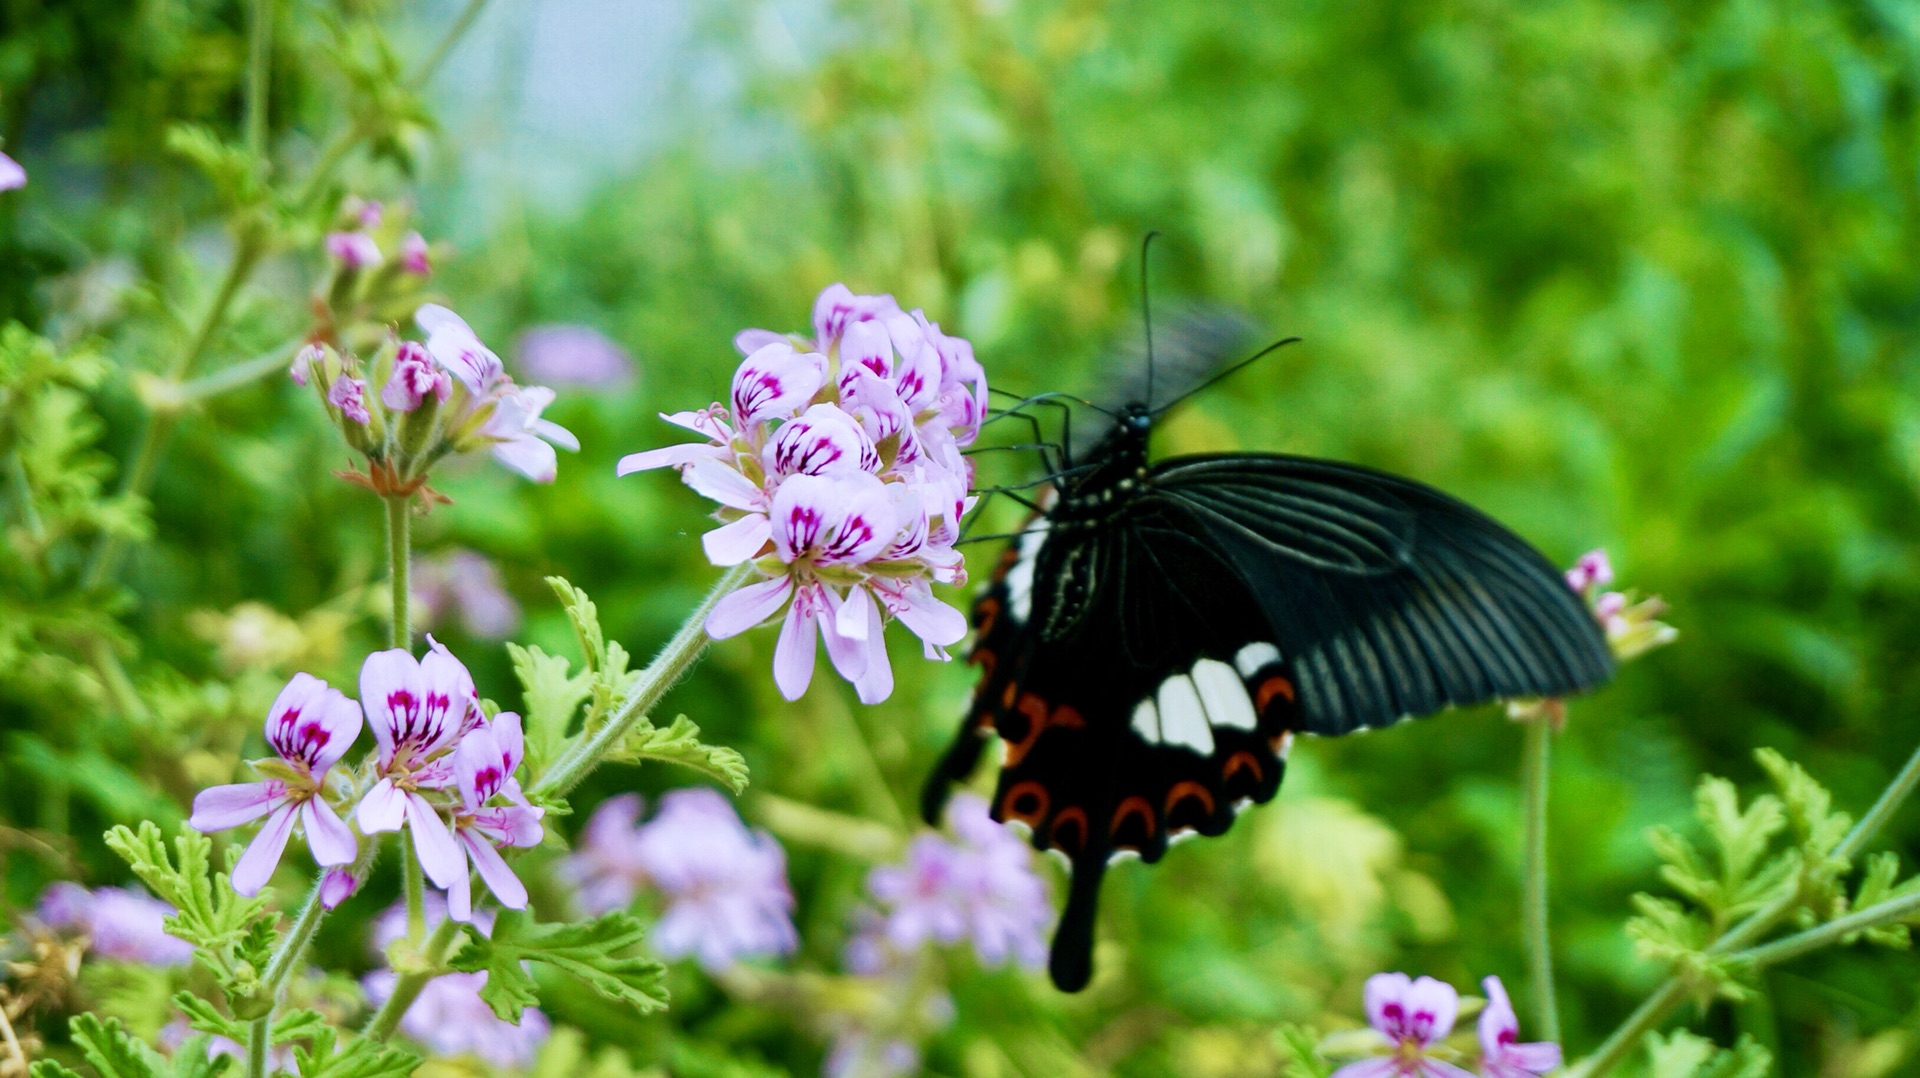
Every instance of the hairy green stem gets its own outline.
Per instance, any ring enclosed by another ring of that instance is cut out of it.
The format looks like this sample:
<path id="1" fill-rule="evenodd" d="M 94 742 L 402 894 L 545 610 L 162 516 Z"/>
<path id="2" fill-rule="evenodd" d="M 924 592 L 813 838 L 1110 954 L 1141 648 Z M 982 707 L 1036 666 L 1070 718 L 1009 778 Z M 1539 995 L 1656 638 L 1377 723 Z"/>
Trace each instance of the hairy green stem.
<path id="1" fill-rule="evenodd" d="M 245 130 L 248 149 L 257 158 L 264 160 L 267 152 L 269 95 L 271 83 L 271 59 L 274 23 L 274 0 L 254 0 L 251 10 L 250 43 L 245 102 Z"/>
<path id="2" fill-rule="evenodd" d="M 1554 981 L 1548 904 L 1549 894 L 1548 836 L 1547 817 L 1553 728 L 1551 718 L 1543 713 L 1525 724 L 1525 743 L 1523 769 L 1525 836 L 1523 891 L 1523 925 L 1535 1022 L 1546 1040 L 1558 1043 L 1561 1038 Z"/>
<path id="3" fill-rule="evenodd" d="M 1785 961 L 1840 942 L 1848 935 L 1920 915 L 1920 892 L 1873 905 L 1807 930 L 1758 946 L 1740 951 L 1729 957 L 1733 960 L 1758 967 Z"/>
<path id="4" fill-rule="evenodd" d="M 396 978 L 392 993 L 361 1030 L 362 1035 L 377 1041 L 385 1041 L 390 1037 L 427 982 L 445 972 L 441 967 L 456 937 L 459 925 L 448 917 L 441 922 L 419 955 L 427 968 L 406 973 Z"/>
<path id="5" fill-rule="evenodd" d="M 1617 1065 L 1687 997 L 1688 985 L 1680 977 L 1669 978 L 1572 1072 L 1580 1078 L 1597 1078 Z M 1858 855 L 1920 786 L 1920 748 L 1917 749 L 1871 807 L 1834 849 L 1834 854 L 1851 859 Z M 1776 926 L 1800 904 L 1797 891 L 1788 891 L 1745 919 L 1714 942 L 1707 951 L 1717 954 L 1736 952 L 1750 959 L 1755 952 L 1766 952 L 1764 946 L 1740 951 Z M 1765 946 L 1772 947 L 1816 933 L 1829 926 L 1821 926 Z M 1835 924 L 1868 912 L 1862 910 Z"/>
<path id="6" fill-rule="evenodd" d="M 388 646 L 411 651 L 410 594 L 409 584 L 411 496 L 389 495 L 385 498 L 392 612 Z"/>
<path id="7" fill-rule="evenodd" d="M 236 363 L 197 379 L 177 384 L 173 389 L 173 398 L 180 406 L 212 398 L 254 384 L 262 377 L 287 370 L 296 351 L 306 339 L 304 334 L 289 339 L 281 344 L 250 359 Z"/>
<path id="8" fill-rule="evenodd" d="M 276 995 L 303 957 L 304 953 L 326 912 L 321 896 L 326 877 L 326 870 L 322 870 L 309 892 L 308 896 L 287 932 L 278 945 L 263 976 L 263 986 L 266 991 Z"/>
<path id="9" fill-rule="evenodd" d="M 630 695 L 604 724 L 556 761 L 528 792 L 533 795 L 563 796 L 624 739 L 627 733 L 692 666 L 710 642 L 705 630 L 706 619 L 720 600 L 745 582 L 753 570 L 748 563 L 729 569 L 650 664 L 641 673 Z"/>
<path id="10" fill-rule="evenodd" d="M 407 916 L 407 939 L 417 947 L 424 939 L 426 934 L 423 873 L 416 851 L 403 838 L 400 838 L 404 888 Z"/>
<path id="11" fill-rule="evenodd" d="M 248 1078 L 267 1078 L 268 1071 L 267 1066 L 268 1052 L 271 1036 L 271 1017 L 263 1016 L 252 1021 L 249 1026 L 248 1049 Z"/>

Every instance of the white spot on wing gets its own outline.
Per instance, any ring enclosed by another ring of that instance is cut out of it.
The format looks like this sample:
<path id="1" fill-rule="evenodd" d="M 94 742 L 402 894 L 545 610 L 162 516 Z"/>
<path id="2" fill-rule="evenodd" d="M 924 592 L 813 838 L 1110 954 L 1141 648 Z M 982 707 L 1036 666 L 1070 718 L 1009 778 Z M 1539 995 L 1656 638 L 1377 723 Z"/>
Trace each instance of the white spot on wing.
<path id="1" fill-rule="evenodd" d="M 1140 855 L 1138 851 L 1131 849 L 1120 849 L 1113 852 L 1109 857 L 1107 864 L 1112 865 L 1128 860 L 1138 859 Z"/>
<path id="2" fill-rule="evenodd" d="M 1258 718 L 1242 678 L 1233 667 L 1215 659 L 1203 659 L 1195 664 L 1191 675 L 1210 723 L 1217 727 L 1223 726 L 1250 731 L 1257 729 Z"/>
<path id="3" fill-rule="evenodd" d="M 1246 645 L 1239 650 L 1235 657 L 1235 665 L 1242 677 L 1250 677 L 1263 667 L 1280 660 L 1282 656 L 1278 648 L 1270 642 L 1254 642 Z"/>
<path id="4" fill-rule="evenodd" d="M 1017 541 L 1018 556 L 1005 577 L 1012 613 L 1018 621 L 1024 623 L 1031 615 L 1033 582 L 1038 553 L 1045 540 L 1049 522 L 1044 518 L 1039 518 Z"/>
<path id="5" fill-rule="evenodd" d="M 1157 693 L 1161 722 L 1162 740 L 1166 743 L 1184 746 L 1204 756 L 1210 756 L 1215 748 L 1211 728 L 1194 681 L 1186 675 L 1177 675 L 1162 682 Z"/>
<path id="6" fill-rule="evenodd" d="M 1153 698 L 1147 698 L 1137 703 L 1132 716 L 1132 727 L 1137 734 L 1149 744 L 1159 744 L 1162 737 L 1160 720 Z"/>

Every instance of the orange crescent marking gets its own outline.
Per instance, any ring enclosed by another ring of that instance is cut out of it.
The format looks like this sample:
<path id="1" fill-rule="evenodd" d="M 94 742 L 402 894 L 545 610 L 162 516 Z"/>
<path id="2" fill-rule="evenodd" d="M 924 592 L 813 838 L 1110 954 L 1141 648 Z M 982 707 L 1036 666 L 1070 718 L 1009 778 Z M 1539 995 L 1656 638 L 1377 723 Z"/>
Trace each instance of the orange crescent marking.
<path id="1" fill-rule="evenodd" d="M 1002 812 L 1005 817 L 1019 820 L 1033 827 L 1045 816 L 1050 798 L 1046 788 L 1038 782 L 1030 780 L 1017 784 L 1009 789 L 1002 803 Z M 1030 812 L 1020 812 L 1015 805 L 1026 795 L 1030 795 L 1038 802 L 1038 807 Z"/>
<path id="2" fill-rule="evenodd" d="M 1129 797 L 1122 801 L 1115 811 L 1110 826 L 1110 835 L 1117 834 L 1129 816 L 1137 814 L 1144 818 L 1147 836 L 1152 836 L 1156 829 L 1156 821 L 1151 804 L 1143 797 L 1135 795 Z"/>
<path id="3" fill-rule="evenodd" d="M 1028 720 L 1029 726 L 1024 735 L 1016 741 L 1009 741 L 1003 767 L 1011 767 L 1017 765 L 1031 749 L 1047 724 L 1047 704 L 1033 692 L 1020 695 L 1016 710 Z"/>
<path id="4" fill-rule="evenodd" d="M 977 633 L 983 637 L 991 633 L 1000 609 L 1000 602 L 995 598 L 990 596 L 982 598 L 975 606 Z"/>
<path id="5" fill-rule="evenodd" d="M 1224 765 L 1222 775 L 1223 781 L 1231 780 L 1235 774 L 1243 768 L 1250 768 L 1253 772 L 1255 780 L 1259 781 L 1263 778 L 1264 772 L 1259 760 L 1252 753 L 1245 751 L 1239 751 L 1230 756 Z"/>
<path id="6" fill-rule="evenodd" d="M 1014 704 L 1019 688 L 1017 684 L 1010 681 L 1007 685 L 1002 697 L 1002 705 L 1006 707 L 1011 708 Z"/>
<path id="7" fill-rule="evenodd" d="M 1052 846 L 1069 854 L 1077 854 L 1084 847 L 1089 831 L 1087 815 L 1083 809 L 1078 806 L 1071 806 L 1061 810 L 1055 815 L 1051 828 Z M 1075 828 L 1076 839 L 1070 846 L 1061 840 L 1062 826 L 1071 826 Z"/>
<path id="8" fill-rule="evenodd" d="M 1054 710 L 1049 720 L 1050 725 L 1073 729 L 1084 729 L 1086 725 L 1084 718 L 1076 709 L 1069 705 L 1063 705 Z"/>
<path id="9" fill-rule="evenodd" d="M 1256 710 L 1264 713 L 1274 696 L 1282 696 L 1290 703 L 1295 702 L 1295 689 L 1293 683 L 1283 676 L 1273 676 L 1264 681 L 1259 688 L 1256 700 Z"/>
<path id="10" fill-rule="evenodd" d="M 1205 813 L 1211 817 L 1215 807 L 1214 799 L 1210 791 L 1200 783 L 1189 780 L 1177 783 L 1170 789 L 1166 799 L 1165 815 L 1171 817 L 1177 804 L 1189 798 L 1198 798 L 1203 804 Z"/>

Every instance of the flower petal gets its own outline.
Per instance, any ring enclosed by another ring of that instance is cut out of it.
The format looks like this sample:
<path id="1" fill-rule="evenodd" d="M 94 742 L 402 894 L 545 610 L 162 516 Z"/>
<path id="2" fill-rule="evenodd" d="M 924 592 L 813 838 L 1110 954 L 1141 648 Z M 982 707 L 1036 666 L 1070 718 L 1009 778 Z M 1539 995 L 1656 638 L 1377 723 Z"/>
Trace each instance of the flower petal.
<path id="1" fill-rule="evenodd" d="M 194 799 L 189 826 L 198 831 L 211 832 L 237 827 L 266 815 L 285 799 L 285 786 L 281 783 L 268 781 L 216 786 L 200 791 Z"/>
<path id="2" fill-rule="evenodd" d="M 387 778 L 382 778 L 364 794 L 355 809 L 354 814 L 362 832 L 369 835 L 398 830 L 404 825 L 406 812 L 406 794 Z"/>
<path id="3" fill-rule="evenodd" d="M 570 430 L 548 420 L 537 418 L 532 421 L 529 428 L 532 433 L 560 448 L 575 452 L 579 451 L 580 445 L 577 437 Z"/>
<path id="4" fill-rule="evenodd" d="M 782 576 L 743 586 L 721 599 L 707 618 L 705 629 L 712 639 L 727 639 L 758 625 L 774 615 L 786 601 L 792 590 L 791 578 Z"/>
<path id="5" fill-rule="evenodd" d="M 303 804 L 300 811 L 301 821 L 311 851 L 317 864 L 323 867 L 350 863 L 358 852 L 356 839 L 350 829 L 323 798 L 311 797 Z"/>
<path id="6" fill-rule="evenodd" d="M 292 804 L 283 804 L 270 815 L 261 831 L 249 845 L 236 865 L 231 878 L 232 885 L 238 893 L 250 897 L 256 895 L 271 877 L 278 865 L 293 828 L 295 809 Z"/>
<path id="7" fill-rule="evenodd" d="M 455 922 L 468 923 L 472 921 L 471 886 L 469 876 L 463 869 L 452 882 L 445 887 L 447 899 L 447 916 Z"/>
<path id="8" fill-rule="evenodd" d="M 1448 1036 L 1455 1022 L 1458 1008 L 1458 993 L 1452 986 L 1431 977 L 1424 976 L 1414 981 L 1406 996 L 1406 1007 L 1413 1037 L 1421 1047 L 1437 1044 Z"/>
<path id="9" fill-rule="evenodd" d="M 776 685 L 787 700 L 798 700 L 805 692 L 812 677 L 816 655 L 814 626 L 815 616 L 811 611 L 803 611 L 797 598 L 794 606 L 790 608 L 777 641 L 773 664 Z"/>
<path id="10" fill-rule="evenodd" d="M 525 909 L 528 899 L 528 893 L 525 886 L 511 870 L 497 851 L 480 837 L 464 830 L 460 836 L 478 873 L 503 906 L 510 909 Z"/>
<path id="11" fill-rule="evenodd" d="M 702 538 L 703 547 L 711 563 L 717 566 L 733 566 L 758 556 L 771 538 L 771 523 L 764 514 L 752 513 L 740 519 L 705 533 Z"/>
<path id="12" fill-rule="evenodd" d="M 409 794 L 407 801 L 407 819 L 423 871 L 436 886 L 449 889 L 455 879 L 464 879 L 467 868 L 465 858 L 448 827 L 431 805 L 420 794 Z"/>
<path id="13" fill-rule="evenodd" d="M 692 462 L 683 474 L 683 482 L 697 492 L 726 506 L 744 510 L 764 510 L 768 502 L 766 491 L 742 473 L 730 461 L 712 457 L 703 457 Z"/>
<path id="14" fill-rule="evenodd" d="M 1363 1060 L 1348 1064 L 1333 1072 L 1330 1078 L 1396 1078 L 1402 1074 L 1399 1062 L 1391 1057 L 1382 1057 Z"/>
<path id="15" fill-rule="evenodd" d="M 683 443 L 657 449 L 639 452 L 623 456 L 616 465 L 616 476 L 625 476 L 635 472 L 664 467 L 684 467 L 702 459 L 723 458 L 727 451 L 719 446 L 702 443 Z"/>
<path id="16" fill-rule="evenodd" d="M 557 476 L 557 455 L 552 445 L 531 434 L 523 434 L 518 437 L 496 443 L 492 449 L 493 456 L 503 464 L 533 481 L 543 483 L 553 482 Z"/>
<path id="17" fill-rule="evenodd" d="M 397 734 L 418 722 L 421 703 L 418 661 L 405 649 L 390 649 L 370 654 L 364 662 L 360 676 L 361 705 L 378 746 L 380 763 L 384 767 L 392 762 Z"/>

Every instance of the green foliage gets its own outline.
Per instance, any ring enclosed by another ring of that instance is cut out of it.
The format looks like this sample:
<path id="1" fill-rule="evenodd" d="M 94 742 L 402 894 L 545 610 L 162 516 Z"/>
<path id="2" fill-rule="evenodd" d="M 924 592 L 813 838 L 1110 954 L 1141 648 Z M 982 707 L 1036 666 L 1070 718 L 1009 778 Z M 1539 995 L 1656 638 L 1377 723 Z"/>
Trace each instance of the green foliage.
<path id="1" fill-rule="evenodd" d="M 421 1058 L 402 1049 L 364 1037 L 354 1037 L 341 1046 L 339 1032 L 329 1027 L 321 1027 L 314 1031 L 310 1045 L 294 1047 L 295 1071 L 300 1078 L 404 1078 L 420 1066 Z"/>
<path id="2" fill-rule="evenodd" d="M 736 795 L 744 791 L 749 781 L 745 760 L 738 751 L 727 747 L 704 744 L 699 740 L 700 728 L 684 715 L 678 715 L 668 728 L 657 728 L 644 719 L 637 723 L 627 737 L 607 758 L 611 762 L 637 763 L 650 760 L 673 763 L 697 770 L 723 783 Z"/>
<path id="3" fill-rule="evenodd" d="M 568 741 L 569 729 L 581 705 L 592 693 L 595 679 L 590 669 L 569 676 L 570 664 L 565 657 L 547 655 L 541 648 L 508 643 L 507 649 L 523 689 L 527 762 L 532 775 L 539 775 L 558 758 Z"/>
<path id="4" fill-rule="evenodd" d="M 1841 908 L 1845 896 L 1838 883 L 1851 867 L 1851 860 L 1834 852 L 1852 828 L 1852 817 L 1832 809 L 1832 794 L 1797 764 L 1789 761 L 1773 749 L 1766 748 L 1756 751 L 1756 758 L 1771 779 L 1784 805 L 1796 847 L 1791 857 L 1797 870 L 1799 895 L 1807 921 Z"/>
<path id="5" fill-rule="evenodd" d="M 1773 1055 L 1762 1045 L 1744 1034 L 1733 1049 L 1724 1049 L 1703 1038 L 1684 1030 L 1676 1030 L 1666 1037 L 1649 1033 L 1646 1043 L 1649 1060 L 1648 1078 L 1768 1078 L 1773 1068 Z"/>
<path id="6" fill-rule="evenodd" d="M 1309 1028 L 1293 1024 L 1289 1024 L 1281 1027 L 1275 1036 L 1276 1047 L 1287 1068 L 1284 1073 L 1291 1078 L 1329 1078 L 1334 1069 L 1333 1064 L 1325 1059 L 1319 1048 L 1320 1036 Z"/>
<path id="7" fill-rule="evenodd" d="M 90 1013 L 74 1016 L 70 1024 L 71 1038 L 99 1078 L 219 1078 L 234 1060 L 224 1055 L 209 1057 L 207 1052 L 208 1038 L 204 1035 L 190 1038 L 181 1044 L 169 1059 L 127 1033 L 116 1019 L 101 1020 Z M 54 1062 L 45 1061 L 32 1065 L 32 1078 L 81 1078 L 76 1073 Z"/>
<path id="8" fill-rule="evenodd" d="M 197 958 L 213 970 L 231 1000 L 248 999 L 256 993 L 273 940 L 267 893 L 246 898 L 233 889 L 227 872 L 214 872 L 211 865 L 212 841 L 198 832 L 184 829 L 174 840 L 171 854 L 158 826 L 144 820 L 137 830 L 120 825 L 107 832 L 106 843 L 159 898 L 173 905 L 178 912 L 166 919 L 167 932 L 195 945 Z"/>
<path id="9" fill-rule="evenodd" d="M 480 994 L 499 1018 L 517 1023 L 524 1008 L 539 1004 L 534 982 L 522 962 L 544 963 L 567 973 L 606 998 L 627 1003 L 642 1014 L 664 1009 L 668 1002 L 664 966 L 652 959 L 632 952 L 645 940 L 645 928 L 639 920 L 626 913 L 610 913 L 583 923 L 536 923 L 521 912 L 503 911 L 489 936 L 469 928 L 467 943 L 453 959 L 453 968 L 465 972 L 488 972 L 488 982 Z"/>
<path id="10" fill-rule="evenodd" d="M 1881 903 L 1905 898 L 1920 893 L 1920 874 L 1901 882 L 1899 878 L 1899 856 L 1891 852 L 1882 852 L 1869 857 L 1851 904 L 1853 910 L 1863 910 Z M 1862 937 L 1870 942 L 1898 949 L 1906 949 L 1911 945 L 1910 926 L 1920 924 L 1920 912 L 1901 922 L 1880 925 L 1846 938 L 1844 942 L 1851 943 Z M 1836 917 L 1846 911 L 1847 903 L 1841 898 L 1836 909 Z"/>

